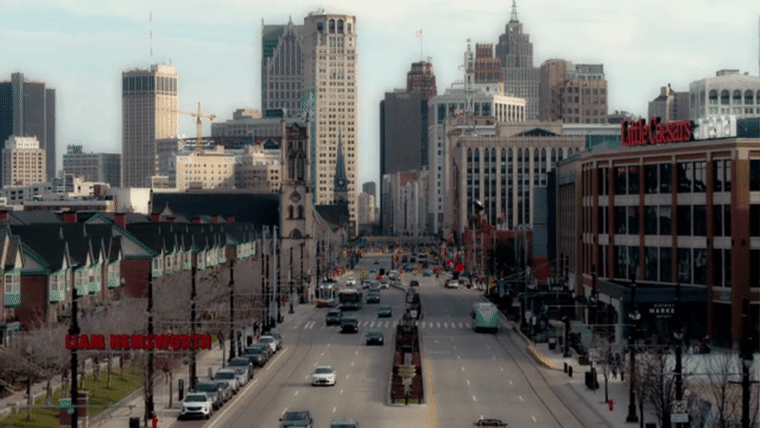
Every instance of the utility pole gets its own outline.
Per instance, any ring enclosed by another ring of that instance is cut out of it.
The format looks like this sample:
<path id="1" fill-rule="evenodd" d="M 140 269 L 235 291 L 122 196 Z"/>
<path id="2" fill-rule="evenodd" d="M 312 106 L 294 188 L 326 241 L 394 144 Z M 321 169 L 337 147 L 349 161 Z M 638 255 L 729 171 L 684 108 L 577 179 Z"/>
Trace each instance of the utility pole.
<path id="1" fill-rule="evenodd" d="M 71 416 L 71 428 L 78 428 L 78 380 L 78 359 L 77 346 L 73 346 L 71 352 L 71 400 L 73 408 L 73 412 Z M 72 317 L 71 315 L 72 320 L 68 335 L 78 337 L 80 330 L 78 323 L 78 299 L 77 292 L 74 280 L 75 275 L 72 269 L 71 281 L 72 297 Z"/>
<path id="2" fill-rule="evenodd" d="M 631 290 L 631 301 L 629 317 L 633 323 L 633 327 L 629 337 L 630 355 L 629 386 L 630 384 L 628 414 L 626 418 L 626 422 L 638 422 L 639 419 L 636 413 L 635 388 L 635 337 L 637 325 L 640 315 L 636 310 L 635 301 L 635 297 L 636 283 L 633 279 L 630 286 Z"/>
<path id="3" fill-rule="evenodd" d="M 676 358 L 675 373 L 675 386 L 676 400 L 680 402 L 683 400 L 683 390 L 682 367 L 682 350 L 683 328 L 680 316 L 681 294 L 681 286 L 680 282 L 676 282 L 676 298 L 674 310 L 675 320 L 676 322 L 674 334 L 675 342 L 675 354 Z M 680 428 L 682 423 L 676 423 L 675 427 Z"/>
<path id="4" fill-rule="evenodd" d="M 154 413 L 154 393 L 153 389 L 154 367 L 154 356 L 155 358 L 154 347 L 149 352 L 148 359 L 147 382 L 145 388 L 145 422 L 146 426 L 153 417 Z M 148 308 L 147 306 L 148 317 L 147 332 L 149 336 L 154 334 L 153 317 L 153 294 L 152 271 L 152 267 L 148 275 Z"/>
<path id="5" fill-rule="evenodd" d="M 196 283 L 197 266 L 193 262 L 191 269 L 191 332 L 194 336 L 196 333 L 196 302 L 197 298 Z M 190 374 L 189 378 L 190 384 L 190 389 L 194 389 L 198 382 L 196 367 L 196 352 L 192 352 L 190 364 Z"/>
<path id="6" fill-rule="evenodd" d="M 750 305 L 748 297 L 742 300 L 742 334 L 741 349 L 742 371 L 742 379 L 741 383 L 742 393 L 742 409 L 741 424 L 742 428 L 750 428 L 750 386 L 752 382 L 750 380 L 750 368 L 753 362 L 753 352 L 756 345 L 752 337 L 750 315 Z"/>
<path id="7" fill-rule="evenodd" d="M 234 263 L 234 259 L 230 259 L 230 277 L 229 282 L 230 304 L 230 350 L 229 357 L 231 361 L 236 355 L 235 351 L 237 346 L 234 325 Z"/>
<path id="8" fill-rule="evenodd" d="M 277 323 L 281 322 L 281 288 L 281 280 L 280 271 L 281 269 L 279 253 L 279 242 L 278 227 L 274 225 L 273 232 L 273 251 L 276 262 L 275 261 L 276 269 L 276 281 L 275 285 L 276 289 L 277 309 L 277 319 L 273 327 L 276 327 Z"/>
<path id="9" fill-rule="evenodd" d="M 267 274 L 266 265 L 267 267 L 266 258 L 266 254 L 265 231 L 263 226 L 262 229 L 262 236 L 260 248 L 261 256 L 261 269 L 260 273 L 261 281 L 261 291 L 263 296 L 264 304 L 264 319 L 262 325 L 267 325 L 269 317 L 268 312 L 268 297 L 266 284 Z"/>

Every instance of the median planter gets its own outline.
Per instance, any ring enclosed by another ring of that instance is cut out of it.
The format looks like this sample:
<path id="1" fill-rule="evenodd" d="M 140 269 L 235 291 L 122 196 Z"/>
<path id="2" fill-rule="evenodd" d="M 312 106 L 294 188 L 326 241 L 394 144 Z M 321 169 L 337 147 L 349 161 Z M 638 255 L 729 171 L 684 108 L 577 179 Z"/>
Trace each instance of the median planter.
<path id="1" fill-rule="evenodd" d="M 424 397 L 418 332 L 416 326 L 397 326 L 394 354 L 394 364 L 392 372 L 392 378 L 390 394 L 391 403 L 400 404 L 421 404 Z"/>

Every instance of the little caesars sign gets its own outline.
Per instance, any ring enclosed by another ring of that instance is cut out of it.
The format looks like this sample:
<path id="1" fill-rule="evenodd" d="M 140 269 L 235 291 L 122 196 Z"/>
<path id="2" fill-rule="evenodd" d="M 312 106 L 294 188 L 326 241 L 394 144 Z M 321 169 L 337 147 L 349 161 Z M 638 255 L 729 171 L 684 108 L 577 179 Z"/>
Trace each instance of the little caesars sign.
<path id="1" fill-rule="evenodd" d="M 682 121 L 666 123 L 661 123 L 658 117 L 651 117 L 648 124 L 643 120 L 621 122 L 621 146 L 635 146 L 682 142 L 686 142 L 694 140 L 701 140 L 737 137 L 737 124 L 735 116 L 712 116 L 697 120 L 696 123 L 691 121 Z"/>

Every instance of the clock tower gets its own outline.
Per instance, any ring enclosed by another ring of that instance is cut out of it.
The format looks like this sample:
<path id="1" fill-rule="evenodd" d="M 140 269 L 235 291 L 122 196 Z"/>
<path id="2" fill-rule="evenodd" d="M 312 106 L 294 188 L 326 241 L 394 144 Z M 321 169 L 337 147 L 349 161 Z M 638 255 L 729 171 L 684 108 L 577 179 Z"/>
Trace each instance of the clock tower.
<path id="1" fill-rule="evenodd" d="M 310 266 L 309 249 L 309 235 L 312 231 L 313 207 L 311 189 L 309 185 L 310 174 L 309 149 L 309 121 L 304 127 L 297 123 L 287 126 L 283 118 L 282 125 L 281 159 L 280 216 L 280 262 L 283 291 L 284 295 L 296 292 L 302 295 L 304 288 L 301 279 Z"/>

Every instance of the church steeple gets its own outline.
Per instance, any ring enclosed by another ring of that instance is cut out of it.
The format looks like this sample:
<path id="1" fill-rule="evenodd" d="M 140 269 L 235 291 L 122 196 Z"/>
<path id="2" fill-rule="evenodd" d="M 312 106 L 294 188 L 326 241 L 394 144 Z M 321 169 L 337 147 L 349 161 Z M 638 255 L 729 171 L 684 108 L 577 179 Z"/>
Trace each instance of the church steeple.
<path id="1" fill-rule="evenodd" d="M 345 169 L 342 146 L 342 127 L 339 128 L 338 141 L 338 149 L 336 161 L 336 169 L 334 179 L 334 202 L 337 203 L 342 201 L 347 203 L 348 181 L 346 176 Z"/>
<path id="2" fill-rule="evenodd" d="M 510 19 L 510 23 L 517 23 L 519 22 L 517 14 L 516 4 L 516 0 L 513 0 L 512 5 L 511 15 Z"/>

